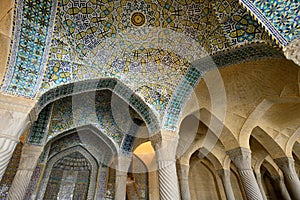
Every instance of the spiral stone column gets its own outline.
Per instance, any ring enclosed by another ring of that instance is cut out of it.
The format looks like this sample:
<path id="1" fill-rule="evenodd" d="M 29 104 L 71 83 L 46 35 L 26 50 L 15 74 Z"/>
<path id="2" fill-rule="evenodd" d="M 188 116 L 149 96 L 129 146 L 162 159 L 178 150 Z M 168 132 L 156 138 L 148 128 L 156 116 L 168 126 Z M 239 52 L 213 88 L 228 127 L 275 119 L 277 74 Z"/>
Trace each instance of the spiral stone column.
<path id="1" fill-rule="evenodd" d="M 189 184 L 188 180 L 189 174 L 189 168 L 190 168 L 189 164 L 181 163 L 180 163 L 178 167 L 178 175 L 180 188 L 181 200 L 188 200 L 192 199 L 190 197 Z"/>
<path id="2" fill-rule="evenodd" d="M 255 172 L 256 179 L 262 195 L 264 200 L 268 200 L 267 199 L 262 183 L 262 178 L 261 173 L 257 172 Z"/>
<path id="3" fill-rule="evenodd" d="M 284 178 L 282 176 L 278 176 L 276 177 L 272 177 L 272 178 L 276 184 L 280 192 L 283 199 L 284 200 L 291 200 L 290 196 L 288 192 L 284 182 Z"/>
<path id="4" fill-rule="evenodd" d="M 26 192 L 26 190 L 29 184 L 34 170 L 37 164 L 39 157 L 41 154 L 43 150 L 43 148 L 39 146 L 28 145 L 24 145 L 22 151 L 19 167 L 17 172 L 15 176 L 11 187 L 8 194 L 8 200 L 22 200 Z"/>
<path id="5" fill-rule="evenodd" d="M 10 159 L 11 159 L 13 152 L 16 146 L 19 141 L 17 138 L 14 138 L 7 135 L 1 134 L 0 135 L 0 181 L 5 171 Z"/>
<path id="6" fill-rule="evenodd" d="M 115 196 L 115 200 L 125 200 L 126 198 L 126 193 L 127 175 L 128 169 L 130 165 L 131 161 L 131 156 L 129 155 L 121 155 L 118 159 L 117 167 L 116 172 L 116 179 Z"/>
<path id="7" fill-rule="evenodd" d="M 152 141 L 156 154 L 158 170 L 159 181 L 160 199 L 163 200 L 180 200 L 179 189 L 178 180 L 177 176 L 175 156 L 178 143 L 178 133 L 170 131 L 163 130 L 165 131 L 161 131 L 161 137 L 159 141 Z"/>
<path id="8" fill-rule="evenodd" d="M 229 170 L 221 169 L 223 170 L 218 170 L 217 173 L 219 176 L 221 178 L 224 189 L 226 196 L 227 200 L 235 200 L 234 194 L 233 192 L 230 178 L 230 174 L 231 174 L 230 170 Z"/>
<path id="9" fill-rule="evenodd" d="M 0 134 L 0 180 L 1 180 L 10 159 L 22 133 L 28 128 L 32 121 L 34 121 L 35 117 L 31 111 L 35 104 L 34 100 L 31 100 L 19 97 L 13 97 L 2 95 L 0 93 L 0 128 L 1 126 Z"/>
<path id="10" fill-rule="evenodd" d="M 274 159 L 274 161 L 282 171 L 283 172 L 286 185 L 291 198 L 294 200 L 300 200 L 300 183 L 299 179 L 295 170 L 294 164 L 294 160 L 292 158 L 286 157 L 282 157 L 284 158 L 280 158 Z"/>
<path id="11" fill-rule="evenodd" d="M 263 200 L 262 194 L 261 193 L 257 182 L 252 169 L 251 166 L 251 152 L 249 149 L 243 148 L 237 148 L 227 152 L 227 153 L 237 168 L 240 175 L 241 180 L 248 200 Z"/>

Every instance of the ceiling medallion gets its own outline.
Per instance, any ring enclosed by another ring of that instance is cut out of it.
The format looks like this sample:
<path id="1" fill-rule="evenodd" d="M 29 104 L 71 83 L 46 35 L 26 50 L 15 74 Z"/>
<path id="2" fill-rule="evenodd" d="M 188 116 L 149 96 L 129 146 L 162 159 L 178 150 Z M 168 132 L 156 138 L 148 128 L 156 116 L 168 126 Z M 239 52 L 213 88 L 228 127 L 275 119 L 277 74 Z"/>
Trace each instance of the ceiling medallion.
<path id="1" fill-rule="evenodd" d="M 140 12 L 134 12 L 133 14 L 132 12 L 131 19 L 131 23 L 135 26 L 140 27 L 144 25 L 146 21 L 146 18 L 144 14 Z"/>

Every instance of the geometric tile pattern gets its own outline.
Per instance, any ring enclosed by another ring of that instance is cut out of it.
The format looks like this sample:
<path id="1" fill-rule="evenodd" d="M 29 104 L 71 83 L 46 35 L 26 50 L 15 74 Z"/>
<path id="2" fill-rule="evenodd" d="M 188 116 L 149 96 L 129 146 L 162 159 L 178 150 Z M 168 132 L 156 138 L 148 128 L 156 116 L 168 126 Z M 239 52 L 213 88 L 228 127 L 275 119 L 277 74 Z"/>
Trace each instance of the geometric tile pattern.
<path id="1" fill-rule="evenodd" d="M 51 102 L 60 98 L 71 95 L 74 93 L 81 93 L 87 91 L 93 91 L 98 90 L 107 89 L 112 91 L 119 96 L 135 110 L 143 119 L 147 125 L 150 133 L 156 133 L 159 129 L 159 123 L 155 113 L 145 104 L 141 98 L 140 98 L 132 91 L 122 83 L 116 79 L 112 79 L 106 78 L 108 79 L 92 80 L 79 82 L 61 86 L 57 88 L 50 90 L 42 95 L 38 102 L 39 109 L 42 109 L 46 105 Z M 92 101 L 96 99 L 91 99 Z M 69 100 L 72 101 L 72 98 Z M 69 121 L 66 123 L 70 123 Z"/>
<path id="2" fill-rule="evenodd" d="M 28 138 L 26 142 L 27 143 L 35 145 L 43 145 L 43 142 L 44 144 L 46 138 L 45 137 L 48 131 L 49 121 L 51 115 L 52 109 L 52 104 L 50 103 L 40 112 L 38 118 L 31 127 L 30 132 Z"/>
<path id="3" fill-rule="evenodd" d="M 107 180 L 108 172 L 108 168 L 103 166 L 101 166 L 99 173 L 99 175 L 97 195 L 96 199 L 104 199 L 105 194 L 106 190 Z"/>
<path id="4" fill-rule="evenodd" d="M 45 166 L 43 165 L 38 164 L 33 172 L 29 185 L 28 185 L 24 199 L 31 199 L 31 196 L 34 195 L 36 188 L 38 188 L 38 182 L 42 173 L 42 171 Z"/>
<path id="5" fill-rule="evenodd" d="M 59 197 L 63 199 L 71 199 L 74 195 L 74 199 L 87 199 L 87 195 L 90 181 L 91 167 L 89 161 L 82 155 L 78 152 L 75 152 L 62 158 L 56 162 L 52 169 L 47 185 L 45 194 L 43 199 L 59 199 Z"/>
<path id="6" fill-rule="evenodd" d="M 6 93 L 19 96 L 24 96 L 33 98 L 36 94 L 36 91 L 39 89 L 47 60 L 49 48 L 46 47 L 49 45 L 51 34 L 51 27 L 53 27 L 56 7 L 55 1 L 49 0 L 40 1 L 26 0 L 16 1 L 14 29 L 14 39 L 12 44 L 8 68 L 2 89 Z"/>
<path id="7" fill-rule="evenodd" d="M 298 1 L 288 0 L 278 0 L 274 1 L 268 0 L 264 1 L 256 0 L 241 0 L 241 3 L 250 10 L 250 11 L 262 24 L 270 33 L 274 37 L 284 46 L 285 46 L 291 41 L 300 35 L 300 5 Z"/>
<path id="8" fill-rule="evenodd" d="M 63 138 L 56 139 L 56 140 L 51 142 L 51 144 L 49 152 L 48 157 L 51 157 L 55 155 L 60 152 L 61 152 L 66 149 L 74 146 L 82 144 L 81 143 L 80 139 L 78 135 L 79 134 L 73 133 L 75 134 L 71 134 L 61 137 Z"/>
<path id="9" fill-rule="evenodd" d="M 43 199 L 44 194 L 46 199 L 53 199 L 57 195 L 62 199 L 69 199 L 69 197 L 62 197 L 63 194 L 70 195 L 70 191 L 76 190 L 80 190 L 74 193 L 78 195 L 89 193 L 87 198 L 81 197 L 75 199 L 91 199 L 94 193 L 95 189 L 98 170 L 98 164 L 94 158 L 86 149 L 81 146 L 76 146 L 64 150 L 60 152 L 52 157 L 47 157 L 47 164 L 42 176 L 40 176 L 40 185 L 36 187 L 37 189 L 37 199 Z M 66 189 L 67 185 L 63 184 L 73 183 L 73 188 Z M 85 174 L 80 173 L 82 172 L 86 172 L 88 171 L 91 173 Z M 88 193 L 86 190 L 86 184 L 88 184 Z M 63 191 L 62 193 L 57 194 L 58 190 Z M 47 194 L 53 197 L 46 198 Z M 68 175 L 73 174 L 72 177 Z M 66 181 L 70 179 L 70 182 Z"/>
<path id="10" fill-rule="evenodd" d="M 118 122 L 116 120 L 118 116 L 113 114 L 112 107 L 111 98 L 116 98 L 113 100 L 124 102 L 118 96 L 112 97 L 112 92 L 108 90 L 100 90 L 102 91 L 84 93 L 70 97 L 61 98 L 53 103 L 53 109 L 50 121 L 49 130 L 47 138 L 47 141 L 61 133 L 70 130 L 74 128 L 88 125 L 92 125 L 99 129 L 102 133 L 114 140 L 115 142 L 120 144 L 123 138 L 124 134 L 128 133 L 126 130 L 128 130 L 127 125 L 130 124 L 131 118 L 129 119 L 126 117 L 122 118 L 118 118 Z M 122 112 L 121 116 L 125 116 L 126 112 Z M 126 107 L 120 105 L 119 111 L 122 107 Z M 129 133 L 133 131 L 129 129 Z M 70 138 L 70 142 L 74 140 Z M 62 146 L 60 145 L 54 145 L 57 146 Z"/>
<path id="11" fill-rule="evenodd" d="M 119 79 L 134 91 L 154 110 L 162 117 L 165 109 L 177 86 L 192 62 L 204 56 L 245 44 L 255 42 L 272 43 L 268 35 L 237 1 L 226 1 L 222 3 L 215 1 L 203 1 L 199 2 L 193 1 L 189 3 L 180 0 L 167 2 L 154 0 L 150 1 L 113 1 L 97 3 L 93 1 L 67 1 L 59 4 L 47 68 L 41 92 L 46 91 L 58 85 L 85 79 L 109 77 Z M 145 14 L 146 24 L 142 27 L 135 27 L 130 21 L 131 15 L 135 10 Z"/>
<path id="12" fill-rule="evenodd" d="M 228 65 L 247 58 L 248 51 L 235 55 L 226 53 L 253 43 L 261 43 L 276 47 L 275 41 L 283 45 L 299 35 L 299 5 L 293 1 L 270 1 L 240 0 L 246 8 L 242 7 L 237 0 L 211 1 L 206 0 L 194 1 L 185 1 L 181 0 L 167 1 L 156 0 L 128 1 L 123 0 L 117 1 L 76 0 L 60 1 L 55 0 L 39 1 L 25 0 L 17 2 L 15 14 L 14 36 L 7 70 L 1 90 L 5 93 L 32 98 L 40 98 L 40 109 L 60 97 L 70 95 L 75 92 L 86 90 L 82 88 L 97 89 L 104 88 L 112 90 L 121 97 L 141 115 L 152 133 L 160 129 L 159 122 L 163 119 L 163 127 L 172 130 L 176 129 L 181 108 L 189 97 L 190 93 L 201 77 L 210 66 L 202 66 L 201 62 L 205 61 L 209 55 L 217 67 Z M 142 13 L 145 19 L 145 24 L 138 26 L 132 22 L 132 17 L 135 12 Z M 37 132 L 31 142 L 38 144 L 43 140 L 43 133 Z M 266 27 L 274 39 L 273 41 L 262 26 Z M 71 122 L 67 121 L 62 127 Z M 121 83 L 122 87 L 115 87 Z M 261 52 L 260 56 L 267 53 Z M 215 55 L 219 58 L 214 60 Z M 250 15 L 247 10 L 251 11 Z"/>
<path id="13" fill-rule="evenodd" d="M 192 63 L 205 55 L 210 55 L 242 45 L 257 42 L 272 44 L 271 40 L 264 31 L 239 4 L 237 0 L 215 1 L 184 1 L 180 0 L 170 1 L 153 0 L 137 1 L 108 1 L 98 2 L 93 0 L 43 1 L 24 0 L 18 3 L 17 7 L 14 34 L 17 39 L 12 46 L 10 62 L 2 90 L 7 93 L 34 98 L 59 85 L 95 78 L 115 78 L 121 81 L 142 98 L 158 115 L 162 116 L 176 88 Z M 145 24 L 141 27 L 134 26 L 130 16 L 137 11 L 145 15 Z M 19 81 L 20 77 L 26 77 L 25 82 Z M 42 89 L 39 91 L 42 78 L 43 80 Z M 44 77 L 40 76 L 44 72 Z"/>

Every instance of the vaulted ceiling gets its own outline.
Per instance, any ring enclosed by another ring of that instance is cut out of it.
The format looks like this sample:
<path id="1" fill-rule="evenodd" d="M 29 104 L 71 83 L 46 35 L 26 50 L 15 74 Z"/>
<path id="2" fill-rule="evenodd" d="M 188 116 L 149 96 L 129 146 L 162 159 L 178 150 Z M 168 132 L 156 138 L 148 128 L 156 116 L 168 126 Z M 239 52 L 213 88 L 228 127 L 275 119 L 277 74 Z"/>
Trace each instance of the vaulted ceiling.
<path id="1" fill-rule="evenodd" d="M 110 78 L 115 79 L 126 85 L 131 91 L 139 96 L 153 111 L 158 118 L 162 119 L 165 114 L 177 116 L 192 90 L 206 71 L 214 68 L 226 66 L 245 61 L 269 57 L 284 58 L 278 47 L 284 46 L 299 35 L 299 5 L 290 1 L 279 1 L 265 2 L 240 0 L 213 1 L 199 0 L 175 1 L 163 0 L 125 1 L 67 0 L 60 1 L 54 0 L 36 1 L 24 0 L 15 5 L 15 13 L 11 51 L 1 89 L 2 93 L 30 98 L 37 99 L 50 90 L 59 86 L 92 79 L 99 80 L 103 78 Z M 167 118 L 164 126 L 172 129 L 179 119 Z"/>

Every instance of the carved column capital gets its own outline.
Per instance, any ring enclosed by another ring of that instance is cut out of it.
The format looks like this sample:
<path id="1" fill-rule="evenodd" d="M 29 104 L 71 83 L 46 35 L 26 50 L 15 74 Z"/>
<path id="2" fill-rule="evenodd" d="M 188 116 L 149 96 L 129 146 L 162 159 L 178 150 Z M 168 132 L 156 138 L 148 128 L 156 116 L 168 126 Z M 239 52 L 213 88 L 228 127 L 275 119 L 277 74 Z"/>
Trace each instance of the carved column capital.
<path id="1" fill-rule="evenodd" d="M 1 122 L 0 120 L 1 133 L 0 138 L 2 134 L 3 135 L 10 136 L 19 139 L 20 136 L 33 121 L 36 120 L 36 116 L 35 111 L 34 107 L 36 103 L 36 101 L 20 97 L 16 97 L 8 96 L 1 94 L 0 95 L 0 116 Z"/>
<path id="2" fill-rule="evenodd" d="M 291 198 L 297 200 L 295 199 L 300 200 L 300 189 L 299 191 L 300 186 L 300 182 L 297 174 L 295 170 L 294 164 L 294 160 L 292 158 L 286 157 L 281 157 L 283 158 L 278 158 L 274 159 L 274 161 L 282 171 L 284 175 L 287 188 L 290 194 Z"/>
<path id="3" fill-rule="evenodd" d="M 124 156 L 119 156 L 117 162 L 117 166 L 116 170 L 122 172 L 126 173 L 127 174 L 129 166 L 130 166 L 132 157 Z"/>
<path id="4" fill-rule="evenodd" d="M 158 164 L 162 163 L 162 165 L 164 165 L 170 162 L 175 162 L 176 152 L 178 144 L 179 136 L 177 132 L 162 130 L 161 133 L 160 140 L 156 140 L 155 142 L 157 143 L 153 144 L 155 151 L 156 151 L 157 159 Z"/>
<path id="5" fill-rule="evenodd" d="M 240 147 L 235 149 L 227 151 L 227 153 L 232 161 L 238 169 L 241 179 L 248 200 L 263 200 L 263 197 L 258 184 L 254 175 L 253 171 L 251 167 L 251 153 L 250 149 Z"/>
<path id="6" fill-rule="evenodd" d="M 230 170 L 221 169 L 216 171 L 218 175 L 221 179 L 230 178 L 230 172 L 231 174 Z"/>
<path id="7" fill-rule="evenodd" d="M 25 144 L 22 149 L 22 155 L 20 161 L 20 162 L 18 170 L 25 170 L 32 171 L 35 169 L 38 159 L 41 154 L 43 150 L 43 147 L 39 146 L 29 145 Z"/>
<path id="8" fill-rule="evenodd" d="M 295 170 L 294 167 L 294 162 L 293 158 L 285 157 L 281 157 L 283 158 L 278 158 L 274 159 L 274 161 L 282 171 L 286 174 L 290 174 Z"/>
<path id="9" fill-rule="evenodd" d="M 251 165 L 251 151 L 252 150 L 240 147 L 235 149 L 227 151 L 227 153 L 232 161 L 239 170 L 252 170 Z"/>
<path id="10" fill-rule="evenodd" d="M 293 62 L 299 66 L 300 66 L 300 38 L 297 38 L 290 42 L 288 46 L 283 47 L 283 51 L 286 58 L 293 61 Z"/>

